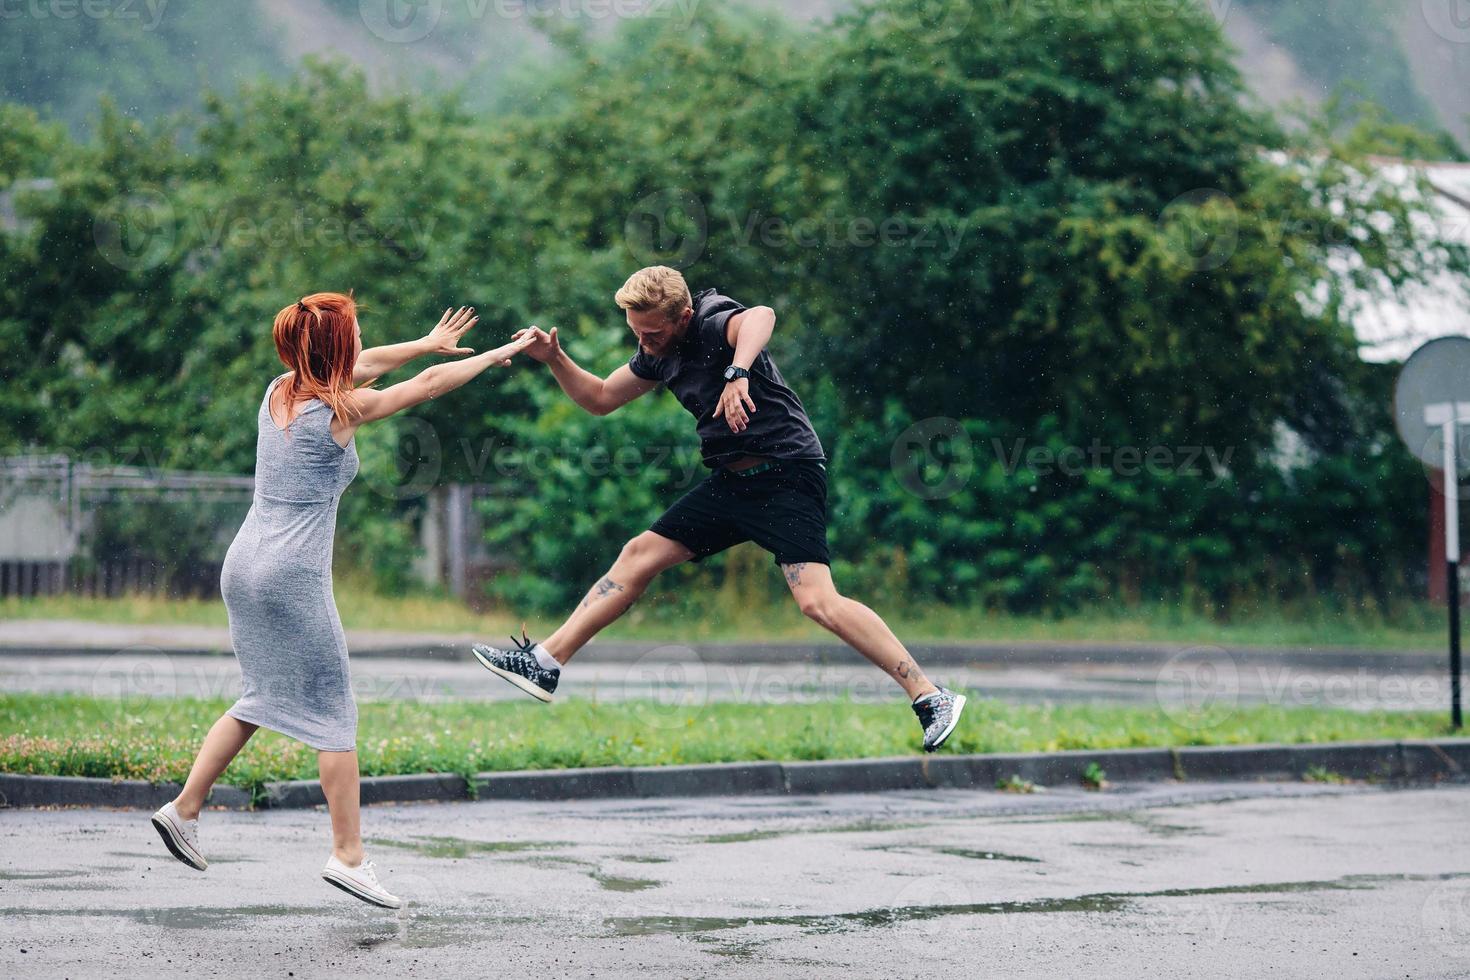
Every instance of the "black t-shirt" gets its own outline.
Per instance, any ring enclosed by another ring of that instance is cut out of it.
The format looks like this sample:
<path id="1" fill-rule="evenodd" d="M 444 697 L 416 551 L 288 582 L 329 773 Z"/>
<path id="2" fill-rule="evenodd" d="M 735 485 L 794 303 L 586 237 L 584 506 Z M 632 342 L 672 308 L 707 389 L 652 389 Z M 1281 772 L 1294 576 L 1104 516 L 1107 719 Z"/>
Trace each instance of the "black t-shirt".
<path id="1" fill-rule="evenodd" d="M 741 304 L 710 289 L 698 294 L 693 301 L 694 314 L 686 334 L 670 356 L 656 358 L 639 349 L 628 364 L 634 374 L 645 380 L 662 382 L 696 419 L 705 466 L 714 468 L 744 456 L 760 456 L 778 459 L 824 459 L 824 450 L 800 401 L 785 382 L 769 354 L 763 350 L 752 364 L 749 391 L 757 409 L 743 433 L 733 433 L 725 419 L 712 417 L 726 384 L 722 374 L 732 362 L 736 350 L 727 342 L 726 329 L 730 317 L 746 309 Z"/>

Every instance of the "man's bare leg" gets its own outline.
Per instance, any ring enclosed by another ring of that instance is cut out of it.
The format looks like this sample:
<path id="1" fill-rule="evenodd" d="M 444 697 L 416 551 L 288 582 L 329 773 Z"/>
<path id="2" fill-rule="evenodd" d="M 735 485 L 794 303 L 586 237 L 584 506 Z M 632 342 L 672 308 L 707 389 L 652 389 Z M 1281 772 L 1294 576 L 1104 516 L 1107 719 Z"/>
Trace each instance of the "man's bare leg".
<path id="1" fill-rule="evenodd" d="M 793 595 L 804 614 L 857 650 L 901 685 L 912 701 L 939 689 L 928 679 L 910 654 L 878 614 L 863 604 L 839 594 L 834 585 L 829 567 L 818 562 L 781 565 Z"/>
<path id="2" fill-rule="evenodd" d="M 601 580 L 590 589 L 579 606 L 559 629 L 541 644 L 563 666 L 599 632 L 622 616 L 642 595 L 653 579 L 663 571 L 693 558 L 693 553 L 683 544 L 650 531 L 633 538 L 625 545 L 618 559 Z"/>

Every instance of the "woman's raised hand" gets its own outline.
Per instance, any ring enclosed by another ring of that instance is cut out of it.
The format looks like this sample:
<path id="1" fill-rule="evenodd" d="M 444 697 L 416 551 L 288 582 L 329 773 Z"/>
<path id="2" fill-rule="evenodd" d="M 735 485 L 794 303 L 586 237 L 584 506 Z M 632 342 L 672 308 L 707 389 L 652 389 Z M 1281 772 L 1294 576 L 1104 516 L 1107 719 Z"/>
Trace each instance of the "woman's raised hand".
<path id="1" fill-rule="evenodd" d="M 472 348 L 458 346 L 464 334 L 478 322 L 473 308 L 462 307 L 457 311 L 447 309 L 440 321 L 425 338 L 432 354 L 449 355 L 456 356 L 474 353 Z"/>

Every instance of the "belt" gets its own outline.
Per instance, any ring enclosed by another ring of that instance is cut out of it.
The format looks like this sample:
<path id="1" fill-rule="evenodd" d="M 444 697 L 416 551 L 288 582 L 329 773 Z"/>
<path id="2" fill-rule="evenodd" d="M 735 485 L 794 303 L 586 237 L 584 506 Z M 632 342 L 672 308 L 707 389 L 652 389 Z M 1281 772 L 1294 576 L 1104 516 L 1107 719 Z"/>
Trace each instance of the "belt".
<path id="1" fill-rule="evenodd" d="M 735 477 L 747 477 L 752 476 L 778 468 L 780 464 L 778 461 L 774 461 L 756 465 L 739 471 L 727 469 L 725 472 Z"/>

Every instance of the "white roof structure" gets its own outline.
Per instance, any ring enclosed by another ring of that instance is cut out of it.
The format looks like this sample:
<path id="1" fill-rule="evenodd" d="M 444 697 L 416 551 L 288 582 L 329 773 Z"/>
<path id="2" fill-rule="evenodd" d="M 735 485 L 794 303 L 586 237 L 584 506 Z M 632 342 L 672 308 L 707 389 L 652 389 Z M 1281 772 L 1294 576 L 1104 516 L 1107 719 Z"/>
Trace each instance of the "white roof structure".
<path id="1" fill-rule="evenodd" d="M 1470 293 L 1461 277 L 1444 274 L 1423 285 L 1406 288 L 1395 298 L 1360 297 L 1353 321 L 1363 360 L 1380 363 L 1405 360 L 1418 347 L 1429 340 L 1448 335 L 1470 336 Z M 1408 184 L 1411 172 L 1426 177 L 1435 194 L 1430 204 L 1434 232 L 1440 239 L 1470 246 L 1470 164 L 1412 161 L 1382 157 L 1373 159 L 1380 167 L 1378 174 L 1397 184 Z"/>

